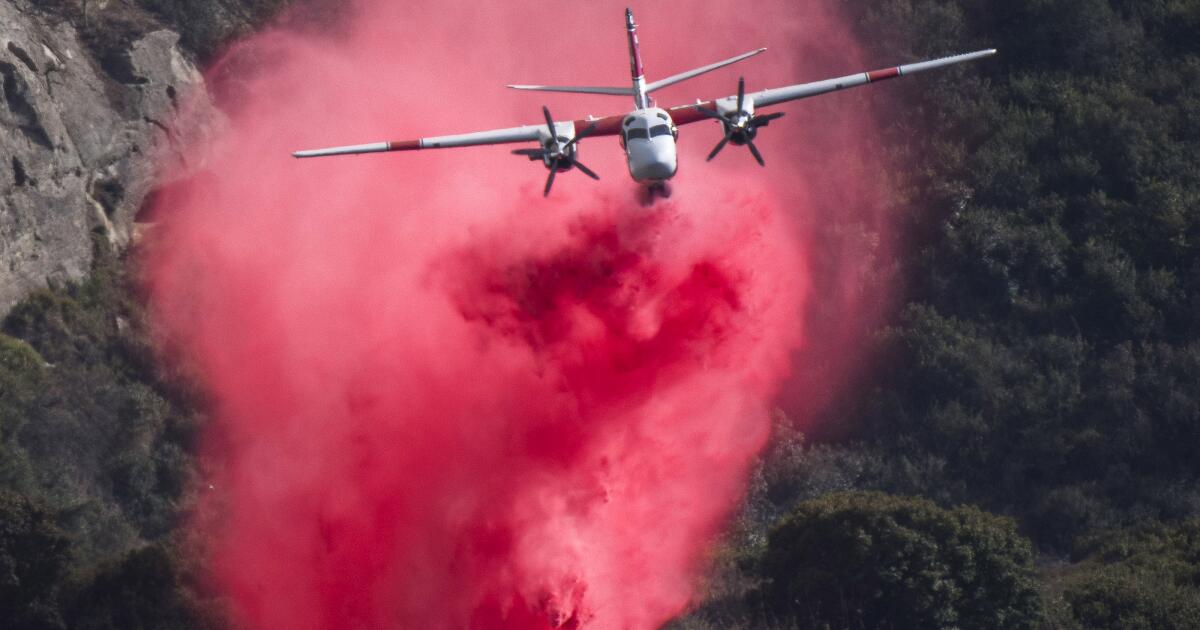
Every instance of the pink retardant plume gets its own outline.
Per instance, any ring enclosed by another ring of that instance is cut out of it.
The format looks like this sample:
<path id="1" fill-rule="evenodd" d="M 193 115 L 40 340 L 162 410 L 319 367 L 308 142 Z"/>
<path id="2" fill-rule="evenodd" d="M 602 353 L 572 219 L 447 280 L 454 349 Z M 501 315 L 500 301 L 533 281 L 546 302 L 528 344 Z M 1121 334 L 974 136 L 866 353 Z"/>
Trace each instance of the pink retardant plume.
<path id="1" fill-rule="evenodd" d="M 730 146 L 711 164 L 702 159 L 721 134 L 711 122 L 681 128 L 681 164 L 673 198 L 642 207 L 614 137 L 585 140 L 579 157 L 604 179 L 563 172 L 549 198 L 540 196 L 546 170 L 499 147 L 296 161 L 290 151 L 537 123 L 544 102 L 560 120 L 628 111 L 629 99 L 516 93 L 502 88 L 508 82 L 627 85 L 622 3 L 361 2 L 349 4 L 331 24 L 269 30 L 235 46 L 208 74 L 227 123 L 191 152 L 199 167 L 159 195 L 148 253 L 150 303 L 165 354 L 195 374 L 211 397 L 211 420 L 203 446 L 204 485 L 194 524 L 210 542 L 212 583 L 229 599 L 238 628 L 655 628 L 692 605 L 712 547 L 742 496 L 748 471 L 769 437 L 771 409 L 783 390 L 794 400 L 822 400 L 852 356 L 851 324 L 869 310 L 856 290 L 859 249 L 816 238 L 832 215 L 868 234 L 880 228 L 870 117 L 861 97 L 842 94 L 793 106 L 759 138 L 770 168 L 760 169 L 744 149 Z M 666 105 L 731 94 L 742 71 L 754 90 L 864 69 L 858 49 L 830 6 L 766 0 L 748 15 L 715 1 L 636 7 L 646 69 L 652 80 L 763 45 L 768 55 L 654 95 Z M 788 380 L 797 365 L 824 366 L 802 381 Z"/>

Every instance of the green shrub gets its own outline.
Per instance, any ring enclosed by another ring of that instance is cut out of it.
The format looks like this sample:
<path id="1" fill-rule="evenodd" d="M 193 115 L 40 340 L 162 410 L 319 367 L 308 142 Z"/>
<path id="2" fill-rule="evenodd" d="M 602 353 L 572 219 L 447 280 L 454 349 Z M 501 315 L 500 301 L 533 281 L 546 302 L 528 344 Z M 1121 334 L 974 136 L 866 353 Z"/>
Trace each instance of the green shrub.
<path id="1" fill-rule="evenodd" d="M 1164 630 L 1194 628 L 1200 623 L 1200 520 L 1193 520 L 1175 528 L 1156 526 L 1137 531 L 1118 533 L 1094 545 L 1088 556 L 1064 581 L 1063 597 L 1074 617 L 1086 628 L 1098 630 Z"/>
<path id="2" fill-rule="evenodd" d="M 70 551 L 70 541 L 66 534 L 56 526 L 48 508 L 24 495 L 0 488 L 0 619 L 5 627 L 14 630 L 55 629 L 64 627 L 56 600 L 60 584 L 66 573 Z"/>
<path id="3" fill-rule="evenodd" d="M 28 411 L 28 407 L 37 397 L 42 384 L 46 364 L 44 360 L 33 348 L 23 341 L 0 333 L 0 441 L 8 441 L 21 427 Z"/>
<path id="4" fill-rule="evenodd" d="M 791 617 L 802 628 L 1033 628 L 1041 618 L 1041 605 L 1031 568 L 1031 544 L 1017 533 L 1013 521 L 966 506 L 945 510 L 926 500 L 896 497 L 872 491 L 831 494 L 802 504 L 771 533 L 761 568 L 767 583 L 762 591 L 768 610 L 781 617 Z"/>
<path id="5" fill-rule="evenodd" d="M 213 626 L 211 620 L 205 619 L 203 611 L 193 603 L 174 566 L 173 560 L 163 547 L 152 545 L 131 552 L 119 561 L 102 565 L 85 585 L 74 592 L 69 603 L 69 615 L 72 628 L 84 630 L 181 630 Z"/>

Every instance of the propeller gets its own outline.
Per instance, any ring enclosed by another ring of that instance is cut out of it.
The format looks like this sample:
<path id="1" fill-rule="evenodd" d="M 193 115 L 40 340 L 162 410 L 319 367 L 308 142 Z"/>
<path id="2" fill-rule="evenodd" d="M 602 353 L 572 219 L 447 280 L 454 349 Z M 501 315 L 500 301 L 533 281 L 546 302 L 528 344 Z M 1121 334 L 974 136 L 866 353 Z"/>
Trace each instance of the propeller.
<path id="1" fill-rule="evenodd" d="M 723 126 L 725 136 L 707 156 L 707 160 L 711 161 L 730 142 L 739 146 L 745 145 L 759 164 L 765 166 L 764 159 L 753 141 L 757 134 L 758 128 L 767 126 L 770 121 L 780 118 L 785 114 L 780 112 L 764 115 L 754 116 L 745 110 L 745 85 L 744 78 L 740 77 L 738 83 L 738 87 L 735 110 L 724 115 L 715 110 L 698 106 L 697 111 L 707 117 L 720 121 Z"/>
<path id="2" fill-rule="evenodd" d="M 599 180 L 599 176 L 577 160 L 577 143 L 595 131 L 596 124 L 592 123 L 573 138 L 565 143 L 561 142 L 555 128 L 552 117 L 547 107 L 543 106 L 543 113 L 549 133 L 549 141 L 541 148 L 533 148 L 512 150 L 513 154 L 526 156 L 531 160 L 542 160 L 546 163 L 549 173 L 544 190 L 544 196 L 548 195 L 553 185 L 557 172 L 576 168 L 586 175 L 595 180 Z"/>

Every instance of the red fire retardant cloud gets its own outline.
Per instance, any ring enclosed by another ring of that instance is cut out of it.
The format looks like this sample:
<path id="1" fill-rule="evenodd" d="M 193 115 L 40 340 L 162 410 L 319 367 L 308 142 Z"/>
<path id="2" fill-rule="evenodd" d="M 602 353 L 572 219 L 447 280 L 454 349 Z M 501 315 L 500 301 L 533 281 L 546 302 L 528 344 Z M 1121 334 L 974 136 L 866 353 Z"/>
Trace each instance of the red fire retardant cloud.
<path id="1" fill-rule="evenodd" d="M 203 448 L 206 476 L 195 525 L 210 542 L 212 578 L 245 628 L 654 628 L 684 611 L 693 600 L 711 547 L 743 493 L 747 473 L 770 435 L 770 410 L 785 385 L 793 399 L 821 400 L 847 362 L 848 334 L 869 303 L 855 291 L 862 248 L 829 244 L 818 228 L 835 217 L 869 235 L 880 226 L 870 118 L 860 96 L 837 95 L 794 105 L 760 137 L 769 168 L 760 169 L 744 149 L 731 146 L 711 164 L 702 158 L 721 135 L 715 123 L 681 129 L 681 166 L 673 198 L 642 207 L 614 137 L 586 140 L 580 156 L 603 180 L 562 173 L 549 199 L 540 196 L 546 170 L 497 147 L 296 161 L 288 153 L 301 148 L 410 138 L 537 122 L 543 102 L 562 120 L 627 111 L 628 98 L 517 94 L 502 87 L 508 81 L 624 85 L 628 82 L 622 4 L 611 2 L 393 2 L 362 0 L 330 24 L 267 31 L 238 45 L 208 73 L 228 122 L 206 143 L 189 150 L 199 169 L 158 197 L 155 239 L 148 249 L 151 304 L 164 349 L 196 373 L 212 398 L 212 418 Z M 731 94 L 742 71 L 753 90 L 869 68 L 829 4 L 767 0 L 744 12 L 717 0 L 636 7 L 647 71 L 657 78 L 764 45 L 772 50 L 755 60 L 655 95 L 665 105 Z M 788 385 L 794 366 L 807 366 L 808 379 Z"/>

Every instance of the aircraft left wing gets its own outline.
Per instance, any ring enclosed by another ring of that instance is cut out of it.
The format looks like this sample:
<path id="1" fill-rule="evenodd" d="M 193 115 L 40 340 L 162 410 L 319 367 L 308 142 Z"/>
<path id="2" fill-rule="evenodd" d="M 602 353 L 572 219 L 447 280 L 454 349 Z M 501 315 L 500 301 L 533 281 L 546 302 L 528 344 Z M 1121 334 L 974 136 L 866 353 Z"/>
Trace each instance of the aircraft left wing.
<path id="1" fill-rule="evenodd" d="M 987 57 L 996 54 L 996 49 L 986 49 L 937 59 L 865 72 L 813 82 L 759 91 L 745 94 L 745 100 L 750 102 L 755 108 L 769 106 L 859 86 Z M 724 105 L 721 110 L 735 109 L 736 95 L 721 99 L 676 107 L 669 109 L 675 124 L 686 124 L 712 118 L 702 110 L 717 111 L 719 103 Z"/>
<path id="2" fill-rule="evenodd" d="M 539 140 L 544 136 L 548 137 L 549 133 L 545 125 L 529 125 L 526 126 L 453 135 L 429 137 L 412 140 L 394 141 L 297 151 L 292 154 L 297 158 L 304 158 L 384 152 L 499 144 Z M 555 123 L 556 132 L 561 133 L 567 132 L 571 123 Z"/>
<path id="3" fill-rule="evenodd" d="M 547 145 L 551 139 L 551 127 L 558 143 L 558 153 L 571 144 L 571 138 L 580 138 L 620 134 L 622 115 L 599 118 L 592 117 L 571 121 L 553 121 L 548 110 L 543 106 L 544 123 L 525 126 L 452 135 L 438 136 L 409 140 L 382 142 L 297 151 L 292 154 L 295 158 L 305 158 L 441 148 L 464 147 L 534 141 Z"/>

